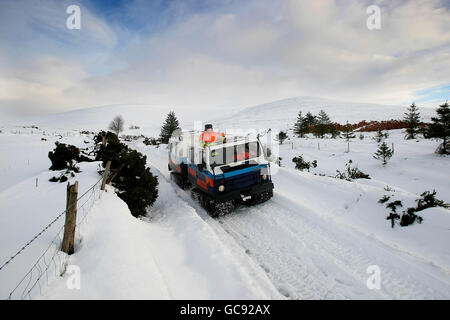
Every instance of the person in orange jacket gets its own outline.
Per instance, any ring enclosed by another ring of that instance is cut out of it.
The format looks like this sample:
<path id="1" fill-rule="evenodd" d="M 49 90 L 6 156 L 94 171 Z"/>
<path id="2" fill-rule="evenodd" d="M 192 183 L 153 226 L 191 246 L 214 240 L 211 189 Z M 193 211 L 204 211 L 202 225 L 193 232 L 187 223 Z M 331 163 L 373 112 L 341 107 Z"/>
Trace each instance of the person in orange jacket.
<path id="1" fill-rule="evenodd" d="M 213 128 L 212 124 L 206 124 L 205 126 L 205 130 L 201 135 L 199 139 L 199 141 L 202 147 L 204 147 L 212 143 L 221 141 L 224 142 L 225 140 L 224 133 L 220 134 L 214 131 L 213 132 Z"/>

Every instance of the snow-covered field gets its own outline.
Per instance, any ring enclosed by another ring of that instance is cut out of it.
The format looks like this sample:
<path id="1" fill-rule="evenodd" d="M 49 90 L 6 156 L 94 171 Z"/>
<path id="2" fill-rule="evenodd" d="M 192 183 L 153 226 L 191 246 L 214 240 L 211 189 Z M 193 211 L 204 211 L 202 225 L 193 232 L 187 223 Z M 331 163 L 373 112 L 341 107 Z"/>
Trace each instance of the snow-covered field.
<path id="1" fill-rule="evenodd" d="M 145 154 L 152 172 L 159 177 L 159 197 L 144 219 L 133 219 L 125 205 L 110 188 L 96 201 L 80 231 L 76 253 L 68 258 L 68 264 L 79 266 L 81 274 L 81 290 L 70 290 L 66 284 L 71 275 L 51 277 L 42 290 L 42 295 L 35 292 L 32 299 L 94 299 L 101 298 L 124 299 L 325 299 L 450 299 L 450 210 L 433 208 L 422 211 L 423 223 L 392 229 L 386 217 L 389 212 L 378 200 L 385 194 L 402 201 L 405 208 L 411 206 L 423 191 L 436 189 L 438 199 L 450 202 L 450 158 L 433 154 L 439 142 L 425 139 L 404 140 L 402 130 L 392 130 L 387 141 L 389 145 L 394 144 L 396 154 L 384 168 L 372 155 L 378 147 L 371 134 L 365 133 L 365 139 L 351 139 L 349 153 L 347 142 L 342 139 L 289 138 L 280 148 L 281 166 L 273 177 L 275 186 L 274 197 L 264 204 L 248 208 L 240 208 L 226 216 L 214 220 L 185 192 L 170 181 L 167 170 L 167 149 L 163 144 L 159 148 L 145 145 L 140 141 L 129 143 L 131 147 Z M 91 130 L 106 129 L 105 111 L 81 110 L 74 114 L 32 121 L 39 129 L 6 126 L 0 127 L 0 255 L 1 264 L 64 209 L 66 184 L 47 182 L 55 173 L 48 171 L 50 162 L 47 156 L 57 140 L 83 147 L 91 146 L 92 136 L 80 134 L 77 129 Z M 381 106 L 359 104 L 359 108 L 329 101 L 295 98 L 251 108 L 213 123 L 221 127 L 284 128 L 291 126 L 302 103 L 306 106 L 302 111 L 315 113 L 322 108 L 329 113 L 333 121 L 381 120 L 401 117 L 405 109 L 386 106 L 383 112 L 377 112 Z M 61 220 L 0 272 L 0 296 L 6 298 L 12 288 L 31 266 L 61 225 Z M 111 117 L 122 111 L 127 124 L 141 125 L 140 133 L 154 135 L 166 112 L 146 118 L 141 111 L 123 107 L 119 109 L 110 108 Z M 81 193 L 98 181 L 98 162 L 81 164 L 82 172 L 70 180 L 79 180 Z M 373 179 L 349 182 L 333 178 L 337 170 L 343 171 L 349 159 Z M 318 166 L 309 172 L 296 170 L 291 159 L 301 154 L 307 161 L 317 160 Z M 380 269 L 381 288 L 373 290 L 367 286 L 371 265 Z M 425 120 L 433 113 L 432 109 L 423 109 Z M 256 121 L 248 122 L 252 114 Z"/>

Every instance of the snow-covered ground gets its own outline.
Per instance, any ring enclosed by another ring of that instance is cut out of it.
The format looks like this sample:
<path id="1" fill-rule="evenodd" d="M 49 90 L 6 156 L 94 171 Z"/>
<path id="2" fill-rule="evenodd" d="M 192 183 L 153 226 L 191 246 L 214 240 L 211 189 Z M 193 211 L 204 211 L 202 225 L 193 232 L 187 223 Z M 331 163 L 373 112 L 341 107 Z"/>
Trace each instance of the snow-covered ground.
<path id="1" fill-rule="evenodd" d="M 450 293 L 450 250 L 447 245 L 450 235 L 450 211 L 439 208 L 425 210 L 422 214 L 424 222 L 420 225 L 392 229 L 385 218 L 389 212 L 376 201 L 386 194 L 393 195 L 407 205 L 412 205 L 417 197 L 415 193 L 391 183 L 383 181 L 383 177 L 398 170 L 369 161 L 378 172 L 367 171 L 373 176 L 373 180 L 349 182 L 327 177 L 316 176 L 312 173 L 300 172 L 291 168 L 280 168 L 274 176 L 275 194 L 272 200 L 264 204 L 250 208 L 241 208 L 229 215 L 216 219 L 209 218 L 206 212 L 183 191 L 178 192 L 216 232 L 228 243 L 237 243 L 236 252 L 244 252 L 265 271 L 268 277 L 284 297 L 297 299 L 371 299 L 448 298 Z M 147 155 L 151 162 L 168 178 L 165 147 L 149 147 L 137 143 L 136 148 Z M 377 265 L 381 271 L 381 290 L 369 290 L 365 284 L 368 278 L 367 267 Z M 287 159 L 293 151 L 291 146 L 285 145 L 281 150 L 281 156 Z M 442 168 L 448 168 L 448 159 L 432 155 Z M 334 159 L 334 166 L 340 169 L 344 168 L 345 159 Z M 328 140 L 328 145 L 337 149 L 339 144 L 345 145 L 339 140 Z M 450 188 L 447 184 L 441 194 L 448 194 Z M 396 191 L 387 192 L 383 189 L 388 185 Z M 331 154 L 322 148 L 316 153 Z M 428 148 L 433 150 L 433 143 L 422 141 L 431 144 Z M 371 157 L 371 153 L 365 152 L 365 157 Z M 404 184 L 406 188 L 408 178 L 405 178 Z M 359 147 L 355 140 L 355 151 Z"/>
<path id="2" fill-rule="evenodd" d="M 65 285 L 70 275 L 51 277 L 40 295 L 36 292 L 31 298 L 44 299 L 94 299 L 98 298 L 201 299 L 450 299 L 450 210 L 433 208 L 422 211 L 423 223 L 392 229 L 386 218 L 389 212 L 378 200 L 385 194 L 403 202 L 404 208 L 411 206 L 423 191 L 436 189 L 438 199 L 450 202 L 449 158 L 433 154 L 439 142 L 425 139 L 404 140 L 402 130 L 392 130 L 387 142 L 395 147 L 394 156 L 384 168 L 372 155 L 378 149 L 372 133 L 364 133 L 365 139 L 351 139 L 349 153 L 344 139 L 289 138 L 280 148 L 281 166 L 273 177 L 275 186 L 274 197 L 264 204 L 248 208 L 239 208 L 229 215 L 212 220 L 187 191 L 181 190 L 168 179 L 166 146 L 145 146 L 141 140 L 129 143 L 131 147 L 145 154 L 152 172 L 159 177 L 159 197 L 144 219 L 135 219 L 110 187 L 93 206 L 79 233 L 76 253 L 67 258 L 68 264 L 79 266 L 81 273 L 81 290 L 71 290 Z M 47 181 L 56 173 L 48 171 L 50 164 L 47 155 L 57 141 L 73 144 L 83 148 L 92 146 L 92 135 L 81 134 L 78 129 L 106 129 L 104 110 L 95 109 L 74 113 L 27 123 L 37 125 L 40 129 L 9 126 L 0 127 L 0 264 L 7 259 L 64 209 L 66 185 Z M 285 128 L 292 125 L 298 111 L 297 104 L 306 103 L 303 111 L 317 113 L 323 104 L 302 97 L 250 108 L 214 123 L 221 127 Z M 60 220 L 0 272 L 0 296 L 6 298 L 10 290 L 31 266 L 61 226 Z M 361 105 L 357 112 L 345 114 L 349 119 L 337 119 L 346 106 L 328 102 L 338 109 L 323 107 L 336 121 L 378 120 L 402 117 L 404 110 L 394 106 L 388 113 L 376 112 L 377 105 Z M 161 111 L 152 117 L 144 117 L 140 108 L 112 107 L 109 114 L 113 117 L 120 110 L 131 113 L 124 116 L 126 122 L 141 126 L 139 133 L 154 136 L 167 111 Z M 82 172 L 72 179 L 80 182 L 80 195 L 99 179 L 97 162 L 80 164 Z M 373 179 L 349 182 L 333 178 L 337 170 L 343 171 L 349 159 Z M 300 154 L 308 161 L 317 160 L 318 166 L 305 173 L 296 170 L 291 160 Z M 366 286 L 371 265 L 380 269 L 381 288 L 373 291 Z M 249 124 L 250 113 L 260 120 Z M 426 119 L 432 111 L 422 110 Z"/>

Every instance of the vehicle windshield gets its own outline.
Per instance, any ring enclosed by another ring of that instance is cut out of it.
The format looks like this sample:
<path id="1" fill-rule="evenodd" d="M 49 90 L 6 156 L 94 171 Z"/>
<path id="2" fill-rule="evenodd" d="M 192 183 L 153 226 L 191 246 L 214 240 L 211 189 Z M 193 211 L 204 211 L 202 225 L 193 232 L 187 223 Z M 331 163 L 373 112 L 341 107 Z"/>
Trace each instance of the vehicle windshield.
<path id="1" fill-rule="evenodd" d="M 256 158 L 260 156 L 260 150 L 259 143 L 257 141 L 226 147 L 226 144 L 221 148 L 217 148 L 210 151 L 210 163 L 211 167 L 216 167 L 221 165 L 233 163 L 252 159 Z"/>

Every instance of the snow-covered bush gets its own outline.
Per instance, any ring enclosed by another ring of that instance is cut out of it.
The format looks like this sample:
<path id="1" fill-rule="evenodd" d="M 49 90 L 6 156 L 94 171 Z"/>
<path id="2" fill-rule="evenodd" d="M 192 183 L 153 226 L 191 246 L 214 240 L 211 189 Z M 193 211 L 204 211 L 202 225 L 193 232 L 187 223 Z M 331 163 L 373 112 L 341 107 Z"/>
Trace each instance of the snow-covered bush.
<path id="1" fill-rule="evenodd" d="M 96 155 L 96 160 L 103 161 L 103 167 L 106 166 L 107 161 L 111 161 L 110 169 L 113 174 L 118 173 L 112 182 L 113 186 L 118 189 L 118 196 L 126 202 L 133 216 L 138 217 L 146 214 L 147 208 L 153 204 L 158 195 L 158 191 L 157 187 L 158 183 L 157 177 L 153 176 L 150 170 L 146 165 L 146 157 L 135 150 L 130 149 L 129 147 L 115 139 L 114 139 L 105 145 L 101 145 Z"/>
<path id="2" fill-rule="evenodd" d="M 57 177 L 53 177 L 48 181 L 55 182 L 64 182 L 68 180 L 68 176 L 74 177 L 75 173 L 79 173 L 79 168 L 76 164 L 79 162 L 89 162 L 94 161 L 80 153 L 80 149 L 75 146 L 63 144 L 64 143 L 55 142 L 56 146 L 54 150 L 49 152 L 48 156 L 52 163 L 50 170 L 66 170 Z"/>
<path id="3" fill-rule="evenodd" d="M 379 202 L 377 203 L 383 203 L 387 202 L 390 198 L 390 196 L 385 195 L 377 201 Z"/>
<path id="4" fill-rule="evenodd" d="M 149 137 L 145 137 L 143 141 L 144 144 L 147 145 L 158 145 L 159 143 L 160 142 L 156 139 L 152 137 L 148 138 Z"/>
<path id="5" fill-rule="evenodd" d="M 434 189 L 433 192 L 427 191 L 423 192 L 420 197 L 423 197 L 416 200 L 417 204 L 417 208 L 416 211 L 421 211 L 431 207 L 437 207 L 450 208 L 450 205 L 441 200 L 437 199 L 436 200 L 435 194 L 436 196 L 436 192 Z"/>
<path id="6" fill-rule="evenodd" d="M 397 207 L 402 207 L 403 205 L 401 201 L 397 200 L 387 203 L 386 208 L 391 209 L 390 213 L 386 219 L 391 221 L 391 225 L 393 229 L 396 220 L 400 220 L 400 226 L 405 227 L 414 224 L 415 222 L 419 223 L 419 224 L 423 222 L 423 218 L 416 213 L 432 207 L 442 207 L 447 209 L 450 208 L 450 204 L 448 204 L 441 200 L 435 198 L 436 192 L 434 189 L 433 192 L 426 191 L 421 194 L 421 198 L 416 200 L 418 206 L 414 207 L 410 207 L 403 211 L 401 217 L 397 212 Z M 383 203 L 387 202 L 391 198 L 385 194 L 378 202 Z"/>
<path id="7" fill-rule="evenodd" d="M 313 160 L 312 162 L 305 161 L 302 156 L 297 156 L 299 157 L 294 157 L 291 161 L 295 163 L 295 168 L 301 171 L 305 170 L 305 169 L 309 171 L 311 167 L 316 168 L 317 166 L 317 160 Z"/>
<path id="8" fill-rule="evenodd" d="M 104 135 L 107 142 L 117 142 L 119 141 L 118 136 L 114 133 L 110 131 L 106 132 L 105 131 L 101 131 L 95 135 L 94 138 L 94 142 L 97 144 L 102 142 Z"/>
<path id="9" fill-rule="evenodd" d="M 360 170 L 357 166 L 351 168 L 351 164 L 354 162 L 350 159 L 346 165 L 345 164 L 346 168 L 344 172 L 340 172 L 339 170 L 336 170 L 337 173 L 335 177 L 341 179 L 349 181 L 351 181 L 354 179 L 371 179 L 369 175 Z"/>
<path id="10" fill-rule="evenodd" d="M 50 170 L 60 170 L 69 169 L 77 172 L 76 162 L 89 162 L 93 161 L 93 160 L 83 155 L 78 147 L 72 145 L 68 145 L 59 142 L 55 142 L 56 146 L 54 150 L 49 152 L 48 156 L 52 163 Z"/>

